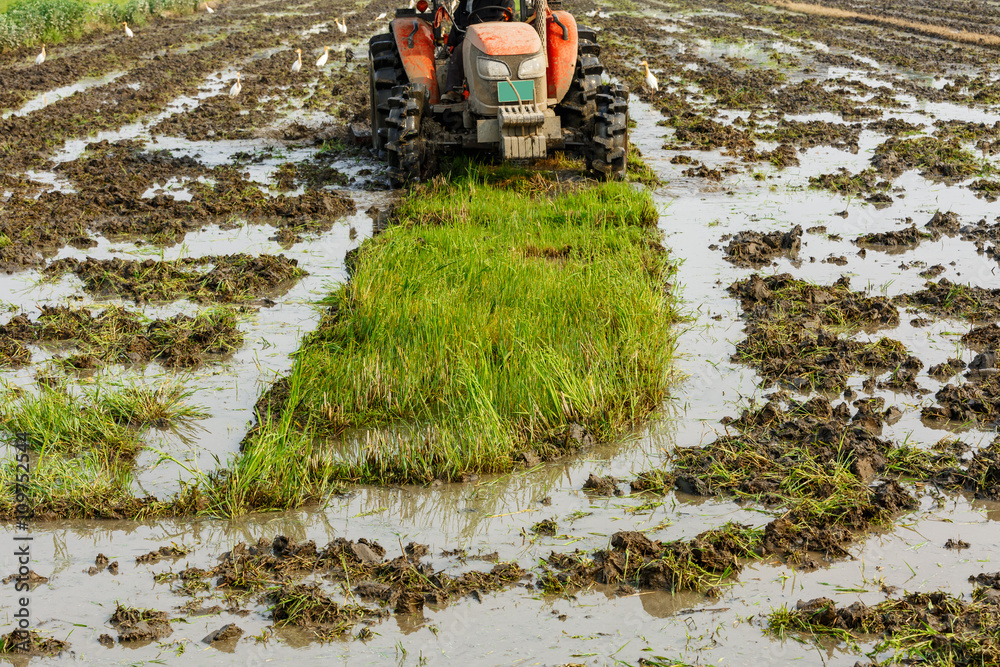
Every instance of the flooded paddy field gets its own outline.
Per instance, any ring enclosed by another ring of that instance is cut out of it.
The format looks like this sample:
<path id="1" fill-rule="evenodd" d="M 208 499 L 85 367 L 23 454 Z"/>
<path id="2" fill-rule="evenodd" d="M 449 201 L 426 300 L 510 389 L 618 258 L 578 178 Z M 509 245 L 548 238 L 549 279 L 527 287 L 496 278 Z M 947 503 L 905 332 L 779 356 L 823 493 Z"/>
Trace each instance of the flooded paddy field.
<path id="1" fill-rule="evenodd" d="M 326 480 L 320 503 L 199 492 L 233 486 L 270 401 L 304 349 L 338 321 L 325 299 L 348 279 L 356 249 L 392 225 L 400 205 L 440 197 L 444 184 L 408 192 L 389 190 L 383 166 L 355 138 L 368 125 L 367 38 L 385 29 L 386 1 L 360 6 L 325 0 L 294 5 L 229 1 L 188 17 L 155 19 L 129 40 L 115 32 L 49 48 L 49 60 L 32 68 L 34 48 L 0 54 L 0 358 L 1 426 L 8 434 L 48 426 L 81 436 L 103 429 L 117 438 L 102 460 L 85 451 L 62 452 L 71 464 L 40 476 L 32 548 L 30 605 L 35 655 L 1 654 L 14 664 L 227 663 L 522 664 L 995 664 L 999 661 L 1000 401 L 996 371 L 1000 342 L 1000 92 L 996 6 L 942 2 L 751 3 L 707 0 L 564 4 L 598 33 L 607 78 L 629 84 L 634 187 L 656 207 L 653 230 L 622 229 L 622 238 L 658 232 L 672 267 L 660 275 L 683 318 L 672 325 L 669 398 L 610 439 L 570 428 L 562 448 L 523 451 L 507 470 L 366 483 L 356 471 Z M 542 192 L 599 191 L 570 162 L 537 168 Z M 6 498 L 0 578 L 17 573 L 13 500 Z M 318 437 L 348 452 L 377 444 L 354 426 Z M 14 628 L 18 594 L 11 579 L 2 588 L 4 635 Z M 65 444 L 42 436 L 30 454 L 36 463 Z M 643 59 L 660 81 L 656 93 L 644 86 Z M 323 71 L 311 66 L 327 45 L 332 55 Z M 291 75 L 297 47 L 307 66 Z M 228 96 L 239 72 L 244 91 Z"/>

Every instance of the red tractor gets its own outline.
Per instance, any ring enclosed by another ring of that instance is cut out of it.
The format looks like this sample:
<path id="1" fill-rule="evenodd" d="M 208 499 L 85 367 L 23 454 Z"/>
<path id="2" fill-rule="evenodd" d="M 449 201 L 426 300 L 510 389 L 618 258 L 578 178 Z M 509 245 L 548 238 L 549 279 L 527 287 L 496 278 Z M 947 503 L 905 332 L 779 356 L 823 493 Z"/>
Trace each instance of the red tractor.
<path id="1" fill-rule="evenodd" d="M 513 7 L 506 5 L 487 8 L 501 11 L 503 20 L 475 23 L 470 21 L 461 46 L 467 90 L 452 100 L 442 99 L 449 53 L 442 27 L 445 18 L 451 20 L 448 2 L 419 0 L 414 9 L 398 9 L 387 33 L 371 37 L 369 49 L 370 104 L 373 145 L 379 157 L 388 161 L 391 177 L 397 185 L 423 180 L 434 174 L 437 156 L 467 150 L 496 150 L 505 161 L 544 158 L 555 150 L 585 157 L 588 170 L 601 178 L 620 179 L 625 176 L 628 139 L 628 94 L 622 85 L 604 84 L 595 31 L 578 25 L 570 13 L 549 7 L 546 0 L 521 0 Z"/>

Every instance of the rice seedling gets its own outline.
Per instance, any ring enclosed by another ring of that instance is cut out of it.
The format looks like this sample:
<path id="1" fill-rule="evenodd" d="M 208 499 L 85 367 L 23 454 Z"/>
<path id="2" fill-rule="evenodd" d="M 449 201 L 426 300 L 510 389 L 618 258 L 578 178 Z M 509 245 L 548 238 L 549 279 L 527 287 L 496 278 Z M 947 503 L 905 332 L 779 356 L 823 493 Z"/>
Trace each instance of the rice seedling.
<path id="1" fill-rule="evenodd" d="M 144 429 L 150 426 L 164 427 L 207 416 L 202 408 L 186 404 L 192 392 L 175 383 L 157 387 L 123 384 L 111 389 L 106 387 L 74 392 L 64 384 L 41 385 L 37 392 L 8 392 L 0 409 L 0 431 L 7 440 L 19 435 L 29 446 L 31 471 L 26 490 L 32 508 L 37 515 L 57 517 L 120 517 L 136 518 L 168 511 L 170 505 L 151 498 L 134 497 L 132 468 L 143 443 L 141 438 Z M 0 467 L 0 516 L 9 517 L 15 514 L 19 473 L 16 463 L 12 459 Z"/>
<path id="2" fill-rule="evenodd" d="M 110 390 L 106 387 L 101 387 L 93 393 L 92 401 L 115 422 L 133 427 L 154 426 L 158 428 L 164 428 L 208 416 L 208 412 L 202 407 L 188 404 L 187 401 L 195 392 L 176 381 L 153 387 L 134 385 L 124 385 L 114 390 Z"/>
<path id="3" fill-rule="evenodd" d="M 450 180 L 440 179 L 411 196 L 399 207 L 398 223 L 362 247 L 353 262 L 352 279 L 322 301 L 329 314 L 298 351 L 293 372 L 270 396 L 259 427 L 247 437 L 243 453 L 213 493 L 226 512 L 249 507 L 288 507 L 313 498 L 333 482 L 393 483 L 459 479 L 463 474 L 507 471 L 525 454 L 547 457 L 571 449 L 584 439 L 609 441 L 646 419 L 666 398 L 675 339 L 671 327 L 678 318 L 668 284 L 674 268 L 658 239 L 656 210 L 647 194 L 626 183 L 607 183 L 583 190 L 543 184 L 534 173 L 509 167 L 488 168 L 459 163 Z M 537 185 L 511 190 L 505 183 L 526 181 Z"/>

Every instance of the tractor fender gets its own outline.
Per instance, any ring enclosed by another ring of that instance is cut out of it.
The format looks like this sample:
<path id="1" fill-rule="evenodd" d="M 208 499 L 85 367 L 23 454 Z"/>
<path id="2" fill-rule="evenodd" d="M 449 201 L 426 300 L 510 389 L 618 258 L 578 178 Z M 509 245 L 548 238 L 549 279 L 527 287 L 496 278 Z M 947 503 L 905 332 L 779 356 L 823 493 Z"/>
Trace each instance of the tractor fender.
<path id="1" fill-rule="evenodd" d="M 568 91 L 573 80 L 578 52 L 578 38 L 577 25 L 575 19 L 571 13 L 564 11 L 553 11 L 547 22 L 547 69 L 546 73 L 548 98 L 560 103 Z M 553 18 L 558 18 L 558 24 Z"/>
<path id="2" fill-rule="evenodd" d="M 423 84 L 429 92 L 428 103 L 435 104 L 439 102 L 439 91 L 435 68 L 433 31 L 429 22 L 417 17 L 409 16 L 394 19 L 390 25 L 401 59 L 406 74 L 409 82 Z"/>

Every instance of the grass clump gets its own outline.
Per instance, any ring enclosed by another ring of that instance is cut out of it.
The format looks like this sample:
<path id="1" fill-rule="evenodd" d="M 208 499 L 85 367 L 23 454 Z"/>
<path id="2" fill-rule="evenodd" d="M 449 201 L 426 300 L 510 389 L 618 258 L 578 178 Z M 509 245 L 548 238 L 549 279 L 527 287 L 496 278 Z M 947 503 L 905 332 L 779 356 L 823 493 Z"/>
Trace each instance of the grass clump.
<path id="1" fill-rule="evenodd" d="M 716 595 L 720 585 L 740 572 L 745 561 L 760 557 L 763 534 L 763 530 L 731 522 L 717 528 L 705 531 L 692 539 L 663 542 L 651 540 L 639 532 L 629 531 L 618 532 L 611 537 L 609 549 L 596 551 L 589 555 L 554 553 L 541 565 L 545 568 L 539 578 L 539 585 L 546 593 L 562 593 L 596 584 L 616 587 L 617 594 L 630 594 L 638 590 L 659 590 L 671 592 L 693 591 Z"/>
<path id="2" fill-rule="evenodd" d="M 882 179 L 882 175 L 874 169 L 870 168 L 854 174 L 841 167 L 837 173 L 825 174 L 809 177 L 809 186 L 814 189 L 822 189 L 846 196 L 863 195 L 870 195 L 890 189 L 891 183 Z"/>
<path id="3" fill-rule="evenodd" d="M 240 253 L 232 255 L 210 256 L 164 261 L 150 259 L 142 261 L 115 258 L 98 260 L 89 257 L 82 261 L 75 258 L 66 258 L 50 263 L 45 270 L 45 275 L 51 279 L 70 271 L 81 279 L 85 291 L 96 296 L 117 296 L 141 302 L 152 301 L 169 301 L 185 298 L 201 301 L 219 301 L 224 302 L 247 301 L 271 294 L 277 289 L 290 287 L 293 281 L 305 275 L 305 271 L 299 268 L 297 260 L 287 258 L 283 255 L 266 255 L 254 256 Z"/>
<path id="4" fill-rule="evenodd" d="M 142 447 L 141 433 L 150 426 L 164 428 L 206 416 L 205 410 L 186 404 L 191 392 L 178 385 L 155 387 L 124 385 L 114 390 L 101 388 L 74 394 L 63 384 L 53 386 L 41 385 L 37 393 L 9 390 L 0 409 L 0 431 L 9 441 L 19 434 L 27 443 L 31 457 L 31 470 L 27 492 L 36 515 L 66 518 L 123 517 L 136 518 L 165 509 L 154 498 L 135 498 L 131 491 L 134 460 Z M 19 470 L 11 460 L 0 469 L 0 517 L 14 517 L 16 506 L 15 488 Z"/>
<path id="5" fill-rule="evenodd" d="M 892 137 L 876 148 L 872 161 L 873 167 L 886 176 L 893 178 L 912 168 L 920 169 L 922 175 L 933 180 L 947 181 L 964 179 L 976 175 L 985 175 L 993 172 L 990 163 L 978 158 L 965 148 L 960 139 L 953 137 L 943 139 L 931 136 L 904 138 Z"/>
<path id="6" fill-rule="evenodd" d="M 564 193 L 555 189 L 534 198 L 495 184 L 495 170 L 470 166 L 408 198 L 398 210 L 398 224 L 363 246 L 353 262 L 353 278 L 323 301 L 329 313 L 299 352 L 291 375 L 269 398 L 275 409 L 264 411 L 262 426 L 247 438 L 245 452 L 231 471 L 232 479 L 252 484 L 235 495 L 252 497 L 265 487 L 289 489 L 295 503 L 302 497 L 299 480 L 312 480 L 314 489 L 330 480 L 382 483 L 422 482 L 510 470 L 522 456 L 552 456 L 585 439 L 609 440 L 646 419 L 665 399 L 674 344 L 671 325 L 678 319 L 667 286 L 674 269 L 660 243 L 655 225 L 658 215 L 649 195 L 626 183 L 608 183 Z"/>
<path id="7" fill-rule="evenodd" d="M 960 599 L 943 592 L 913 593 L 870 606 L 857 602 L 842 608 L 828 598 L 800 601 L 795 610 L 783 607 L 768 614 L 768 632 L 779 637 L 792 633 L 805 633 L 815 636 L 832 636 L 853 645 L 877 636 L 878 640 L 868 655 L 883 658 L 877 664 L 919 663 L 950 666 L 965 665 L 992 665 L 1000 662 L 1000 643 L 996 631 L 1000 618 L 1000 609 L 992 596 L 984 596 L 978 590 L 971 601 Z"/>
<path id="8" fill-rule="evenodd" d="M 23 314 L 14 317 L 5 325 L 0 325 L 0 362 L 12 365 L 27 363 L 31 356 L 24 344 L 46 345 L 61 350 L 70 345 L 77 352 L 64 361 L 68 366 L 86 369 L 104 363 L 139 364 L 154 360 L 168 367 L 186 367 L 198 365 L 205 359 L 204 354 L 224 354 L 236 349 L 243 344 L 243 335 L 237 326 L 239 315 L 234 309 L 225 306 L 200 312 L 193 317 L 181 314 L 165 319 L 151 320 L 121 307 L 110 307 L 96 314 L 88 309 L 73 309 L 63 306 L 43 306 L 41 314 L 33 321 Z"/>

